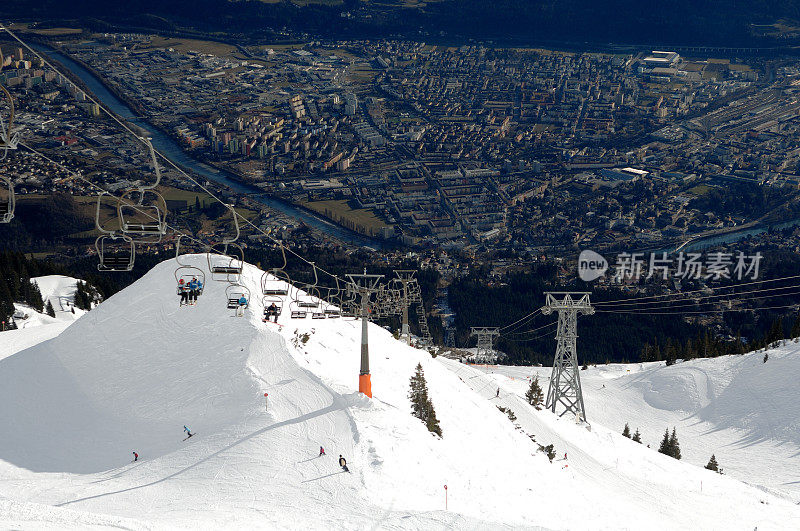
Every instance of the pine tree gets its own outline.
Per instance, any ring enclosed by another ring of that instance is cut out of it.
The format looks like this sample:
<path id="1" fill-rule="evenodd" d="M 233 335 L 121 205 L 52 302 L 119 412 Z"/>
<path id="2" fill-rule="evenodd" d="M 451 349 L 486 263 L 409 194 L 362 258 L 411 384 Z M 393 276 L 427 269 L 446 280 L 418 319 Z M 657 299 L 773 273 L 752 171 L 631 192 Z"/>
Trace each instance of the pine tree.
<path id="1" fill-rule="evenodd" d="M 428 390 L 421 363 L 416 366 L 415 374 L 410 378 L 410 388 L 409 397 L 411 401 L 412 409 L 412 414 L 424 422 L 429 431 L 441 437 L 442 432 L 431 401 L 428 395 Z"/>
<path id="2" fill-rule="evenodd" d="M 632 440 L 640 444 L 641 444 L 641 437 L 638 427 L 632 437 Z"/>
<path id="3" fill-rule="evenodd" d="M 763 359 L 763 363 L 766 363 L 768 360 L 769 357 L 767 352 L 766 354 L 765 352 Z"/>
<path id="4" fill-rule="evenodd" d="M 705 467 L 706 469 L 711 470 L 717 472 L 719 472 L 719 467 L 714 454 L 713 453 L 708 463 Z"/>
<path id="5" fill-rule="evenodd" d="M 529 388 L 525 395 L 529 403 L 534 406 L 537 410 L 541 410 L 541 405 L 543 402 L 543 391 L 539 383 L 538 375 L 532 380 Z"/>
<path id="6" fill-rule="evenodd" d="M 680 460 L 681 458 L 681 453 L 676 433 L 676 429 L 673 427 L 673 431 L 670 437 L 669 441 L 670 455 L 674 458 Z"/>
<path id="7" fill-rule="evenodd" d="M 665 434 L 660 444 L 658 451 L 660 453 L 671 456 L 670 437 L 668 429 L 665 429 Z"/>
<path id="8" fill-rule="evenodd" d="M 800 313 L 795 320 L 790 333 L 791 338 L 796 338 L 800 337 Z"/>
<path id="9" fill-rule="evenodd" d="M 40 291 L 38 285 L 35 281 L 30 281 L 29 285 L 30 287 L 26 301 L 37 311 L 41 313 L 44 309 L 44 302 Z"/>
<path id="10" fill-rule="evenodd" d="M 51 317 L 55 317 L 55 311 L 53 306 L 49 298 L 45 306 L 45 313 Z"/>
<path id="11" fill-rule="evenodd" d="M 628 423 L 626 423 L 623 430 L 622 434 L 624 437 L 631 438 L 631 435 Z"/>

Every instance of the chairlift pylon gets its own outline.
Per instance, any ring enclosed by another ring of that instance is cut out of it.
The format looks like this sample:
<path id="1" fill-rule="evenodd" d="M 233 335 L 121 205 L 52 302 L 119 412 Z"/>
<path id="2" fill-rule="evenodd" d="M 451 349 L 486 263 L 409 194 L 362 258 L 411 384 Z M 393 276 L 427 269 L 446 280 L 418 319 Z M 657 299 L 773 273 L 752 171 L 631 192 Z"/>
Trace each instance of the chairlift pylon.
<path id="1" fill-rule="evenodd" d="M 118 200 L 118 213 L 120 224 L 120 230 L 125 234 L 129 235 L 150 237 L 155 240 L 148 239 L 146 243 L 156 243 L 160 241 L 162 236 L 166 234 L 167 226 L 166 220 L 167 212 L 166 202 L 162 195 L 155 190 L 160 183 L 161 173 L 152 143 L 149 139 L 143 137 L 142 141 L 148 146 L 156 175 L 156 180 L 152 185 L 140 186 L 126 191 Z"/>
<path id="2" fill-rule="evenodd" d="M 98 194 L 96 210 L 96 227 L 102 234 L 95 240 L 95 247 L 99 259 L 98 270 L 103 272 L 120 271 L 129 271 L 133 269 L 135 258 L 135 244 L 132 238 L 124 234 L 119 234 L 115 231 L 110 231 L 103 228 L 100 222 L 100 207 L 103 195 L 111 195 L 104 191 Z"/>

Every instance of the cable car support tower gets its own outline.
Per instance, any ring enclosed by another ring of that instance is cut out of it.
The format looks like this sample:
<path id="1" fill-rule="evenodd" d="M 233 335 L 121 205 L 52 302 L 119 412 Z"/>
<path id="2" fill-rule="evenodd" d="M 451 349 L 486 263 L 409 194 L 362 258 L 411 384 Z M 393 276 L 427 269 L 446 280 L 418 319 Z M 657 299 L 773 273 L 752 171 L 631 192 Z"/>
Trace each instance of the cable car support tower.
<path id="1" fill-rule="evenodd" d="M 378 284 L 384 275 L 371 274 L 367 274 L 365 269 L 364 274 L 348 274 L 351 284 L 347 287 L 360 297 L 360 315 L 362 322 L 361 353 L 361 361 L 359 379 L 359 391 L 369 397 L 372 398 L 371 385 L 371 376 L 369 370 L 368 325 L 370 318 L 371 304 L 371 299 L 374 293 L 378 292 Z"/>
<path id="2" fill-rule="evenodd" d="M 558 311 L 558 319 L 556 339 L 557 344 L 552 373 L 546 400 L 545 407 L 555 413 L 557 404 L 561 404 L 566 408 L 559 416 L 570 412 L 582 421 L 586 421 L 585 409 L 581 386 L 576 344 L 577 336 L 577 314 L 592 315 L 595 309 L 590 304 L 589 293 L 583 292 L 576 293 L 556 292 L 547 292 L 546 297 L 546 302 L 542 310 L 543 315 L 548 315 L 555 311 Z"/>

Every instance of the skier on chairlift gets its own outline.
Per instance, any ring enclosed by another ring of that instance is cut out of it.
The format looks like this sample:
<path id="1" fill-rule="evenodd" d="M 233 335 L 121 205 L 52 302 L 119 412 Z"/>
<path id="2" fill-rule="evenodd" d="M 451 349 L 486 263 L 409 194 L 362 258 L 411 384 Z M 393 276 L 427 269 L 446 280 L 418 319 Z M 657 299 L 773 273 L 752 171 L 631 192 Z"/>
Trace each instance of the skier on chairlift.
<path id="1" fill-rule="evenodd" d="M 188 284 L 189 291 L 189 295 L 188 300 L 189 304 L 193 304 L 196 302 L 198 294 L 198 281 L 194 276 Z"/>
<path id="2" fill-rule="evenodd" d="M 189 290 L 183 279 L 180 279 L 178 289 L 180 297 L 180 305 L 182 306 L 188 303 Z"/>
<path id="3" fill-rule="evenodd" d="M 274 316 L 274 322 L 277 323 L 278 315 L 278 309 L 275 303 L 273 302 L 267 309 L 267 320 L 269 320 L 269 316 L 270 317 Z"/>
<path id="4" fill-rule="evenodd" d="M 245 307 L 246 307 L 248 303 L 247 299 L 243 293 L 239 299 L 238 298 L 237 316 L 243 316 Z"/>

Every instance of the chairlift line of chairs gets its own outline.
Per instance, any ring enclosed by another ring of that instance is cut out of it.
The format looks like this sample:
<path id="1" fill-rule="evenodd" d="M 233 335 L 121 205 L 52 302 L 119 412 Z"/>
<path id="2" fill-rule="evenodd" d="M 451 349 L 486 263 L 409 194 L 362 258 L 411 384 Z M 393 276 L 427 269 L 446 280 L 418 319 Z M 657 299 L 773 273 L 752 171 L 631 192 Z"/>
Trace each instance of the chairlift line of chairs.
<path id="1" fill-rule="evenodd" d="M 17 149 L 19 135 L 12 130 L 14 117 L 14 109 L 13 100 L 10 94 L 2 84 L 0 87 L 9 104 L 10 111 L 8 123 L 3 120 L 2 114 L 0 114 L 0 160 L 6 159 L 8 150 Z M 0 198 L 0 223 L 10 223 L 14 216 L 15 212 L 15 196 L 13 183 L 8 175 L 4 174 L 0 176 L 0 187 L 7 192 L 8 196 L 5 198 Z"/>

